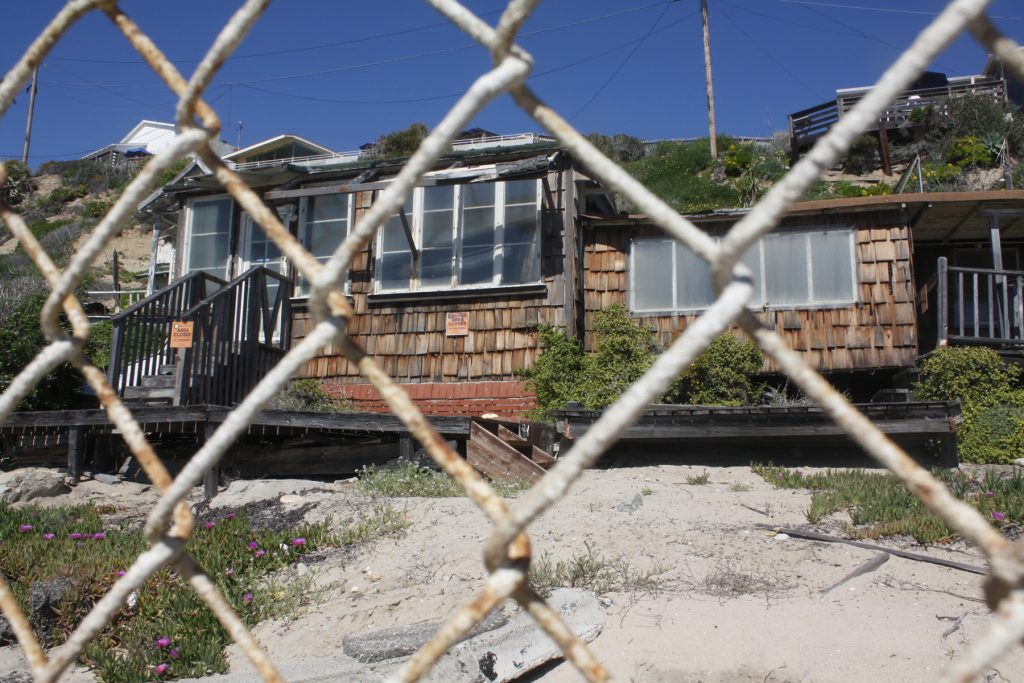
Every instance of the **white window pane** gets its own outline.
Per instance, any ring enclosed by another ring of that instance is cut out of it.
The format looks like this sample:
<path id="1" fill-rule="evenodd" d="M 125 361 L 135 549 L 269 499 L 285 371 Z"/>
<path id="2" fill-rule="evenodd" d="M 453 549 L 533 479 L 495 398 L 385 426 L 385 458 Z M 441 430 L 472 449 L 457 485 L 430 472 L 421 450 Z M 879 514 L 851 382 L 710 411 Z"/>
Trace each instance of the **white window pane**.
<path id="1" fill-rule="evenodd" d="M 313 204 L 313 210 L 310 212 L 312 220 L 317 222 L 328 220 L 343 220 L 347 221 L 349 196 L 345 194 L 336 194 L 332 195 L 324 195 L 312 197 L 308 200 Z"/>
<path id="2" fill-rule="evenodd" d="M 199 234 L 226 233 L 230 230 L 231 202 L 229 198 L 193 203 L 191 233 L 194 235 Z"/>
<path id="3" fill-rule="evenodd" d="M 520 284 L 539 281 L 539 260 L 535 254 L 535 244 L 521 244 L 519 245 L 505 245 L 503 251 L 502 284 Z"/>
<path id="4" fill-rule="evenodd" d="M 814 300 L 818 302 L 843 301 L 852 301 L 854 297 L 852 274 L 852 232 L 845 230 L 832 230 L 810 233 Z"/>
<path id="5" fill-rule="evenodd" d="M 454 203 L 454 186 L 428 186 L 423 189 L 423 197 L 424 211 L 444 210 L 445 209 L 452 210 Z"/>
<path id="6" fill-rule="evenodd" d="M 412 269 L 412 260 L 411 255 L 408 251 L 388 254 L 382 254 L 380 261 L 380 280 L 382 290 L 409 289 Z"/>
<path id="7" fill-rule="evenodd" d="M 750 299 L 750 307 L 755 308 L 760 308 L 763 304 L 761 285 L 762 276 L 761 269 L 761 253 L 762 245 L 760 240 L 746 252 L 740 260 L 751 271 L 753 279 L 753 292 Z"/>
<path id="8" fill-rule="evenodd" d="M 229 252 L 229 240 L 231 225 L 232 201 L 229 197 L 215 200 L 196 202 L 192 205 L 190 221 L 190 237 L 188 249 L 188 268 L 189 272 L 201 270 L 223 279 L 227 277 L 227 264 Z"/>
<path id="9" fill-rule="evenodd" d="M 461 256 L 459 278 L 460 284 L 481 284 L 493 281 L 494 267 L 494 252 L 492 246 L 480 247 L 463 247 Z"/>
<path id="10" fill-rule="evenodd" d="M 536 239 L 538 220 L 537 211 L 535 205 L 522 205 L 518 206 L 507 206 L 505 212 L 504 243 L 530 242 Z"/>
<path id="11" fill-rule="evenodd" d="M 420 259 L 420 284 L 424 286 L 443 286 L 447 287 L 451 285 L 452 265 L 452 248 L 446 249 L 426 249 L 421 252 Z"/>
<path id="12" fill-rule="evenodd" d="M 677 308 L 682 309 L 704 308 L 711 305 L 715 299 L 715 295 L 712 283 L 710 266 L 701 258 L 682 244 L 675 244 L 676 260 Z"/>
<path id="13" fill-rule="evenodd" d="M 515 204 L 536 204 L 537 200 L 537 180 L 520 180 L 518 181 L 509 181 L 505 183 L 505 201 L 506 205 Z"/>
<path id="14" fill-rule="evenodd" d="M 324 259 L 332 255 L 344 240 L 347 233 L 347 224 L 331 222 L 316 225 L 311 227 L 306 234 L 305 246 L 316 257 Z"/>
<path id="15" fill-rule="evenodd" d="M 632 294 L 633 308 L 638 311 L 655 310 L 671 310 L 673 303 L 672 284 L 673 280 L 672 263 L 672 242 L 665 240 L 637 240 L 633 242 L 632 275 Z"/>
<path id="16" fill-rule="evenodd" d="M 423 218 L 422 241 L 422 248 L 449 246 L 452 244 L 453 232 L 452 220 L 454 215 L 452 210 L 425 213 Z"/>
<path id="17" fill-rule="evenodd" d="M 462 202 L 464 207 L 483 207 L 488 206 L 493 207 L 495 203 L 495 183 L 470 183 L 462 186 Z"/>
<path id="18" fill-rule="evenodd" d="M 773 306 L 805 304 L 809 302 L 809 287 L 807 269 L 808 256 L 806 235 L 802 233 L 782 233 L 765 236 L 763 243 L 767 304 Z"/>
<path id="19" fill-rule="evenodd" d="M 195 235 L 191 241 L 190 248 L 189 271 L 202 270 L 221 277 L 226 269 L 226 263 L 228 255 L 228 243 L 227 234 Z"/>
<path id="20" fill-rule="evenodd" d="M 381 229 L 382 237 L 382 249 L 386 252 L 391 252 L 403 250 L 407 250 L 409 247 L 408 239 L 400 216 L 394 215 L 386 220 Z M 408 216 L 409 220 L 413 219 L 411 212 Z"/>

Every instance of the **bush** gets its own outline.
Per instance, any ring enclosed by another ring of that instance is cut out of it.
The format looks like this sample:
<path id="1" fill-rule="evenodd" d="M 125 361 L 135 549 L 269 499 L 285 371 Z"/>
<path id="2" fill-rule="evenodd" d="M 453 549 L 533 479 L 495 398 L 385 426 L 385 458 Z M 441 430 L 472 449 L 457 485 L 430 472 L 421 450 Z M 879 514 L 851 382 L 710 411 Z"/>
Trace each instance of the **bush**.
<path id="1" fill-rule="evenodd" d="M 965 168 L 975 167 L 986 168 L 991 167 L 995 160 L 995 156 L 981 139 L 975 136 L 963 136 L 951 140 L 946 156 L 947 163 Z"/>
<path id="2" fill-rule="evenodd" d="M 26 165 L 18 161 L 11 160 L 4 163 L 7 174 L 7 180 L 0 188 L 0 197 L 8 204 L 13 206 L 21 203 L 32 190 L 33 186 L 30 171 Z"/>
<path id="3" fill-rule="evenodd" d="M 5 391 L 13 380 L 47 343 L 40 326 L 40 312 L 49 292 L 42 290 L 26 298 L 5 317 L 0 325 L 0 391 Z M 48 374 L 18 406 L 18 410 L 58 410 L 69 407 L 73 389 L 82 383 L 78 373 L 70 364 L 65 363 Z M 100 367 L 105 366 L 109 359 L 110 331 L 109 324 L 95 326 L 84 352 Z"/>
<path id="4" fill-rule="evenodd" d="M 914 396 L 919 400 L 958 400 L 962 401 L 963 421 L 957 431 L 957 440 L 961 459 L 966 462 L 987 463 L 1009 463 L 1024 453 L 1024 390 L 1020 385 L 1021 371 L 1017 366 L 1006 363 L 994 351 L 984 348 L 952 347 L 938 350 L 922 364 L 921 379 L 914 387 Z"/>
<path id="5" fill-rule="evenodd" d="M 631 319 L 623 306 L 614 305 L 594 315 L 595 347 L 593 354 L 585 354 L 579 343 L 560 330 L 549 326 L 541 326 L 541 354 L 533 367 L 516 372 L 536 395 L 538 408 L 530 417 L 542 420 L 550 410 L 563 409 L 568 402 L 577 402 L 587 409 L 601 409 L 610 405 L 652 366 L 660 350 L 650 328 Z M 752 378 L 760 371 L 763 358 L 752 342 L 739 340 L 729 335 L 722 335 L 706 350 L 666 393 L 665 401 L 709 405 L 742 405 L 755 395 Z"/>
<path id="6" fill-rule="evenodd" d="M 872 171 L 879 167 L 878 154 L 878 139 L 871 134 L 863 134 L 851 146 L 843 163 L 843 170 L 847 173 L 861 175 Z"/>
<path id="7" fill-rule="evenodd" d="M 342 412 L 348 412 L 352 409 L 350 405 L 345 399 L 338 399 L 325 392 L 317 380 L 310 378 L 292 380 L 286 391 L 276 396 L 268 407 L 269 409 L 302 412 L 319 412 L 323 413 Z"/>
<path id="8" fill-rule="evenodd" d="M 745 172 L 751 169 L 754 162 L 754 152 L 751 144 L 734 144 L 728 146 L 723 156 L 724 168 L 726 175 L 732 177 L 739 177 Z"/>
<path id="9" fill-rule="evenodd" d="M 425 123 L 417 122 L 404 129 L 381 135 L 375 143 L 374 154 L 380 158 L 399 158 L 411 156 L 430 132 Z"/>
<path id="10" fill-rule="evenodd" d="M 623 134 L 617 134 L 613 136 L 609 136 L 598 133 L 591 133 L 585 137 L 606 156 L 610 159 L 620 164 L 639 160 L 645 156 L 645 144 L 638 138 Z"/>
<path id="11" fill-rule="evenodd" d="M 738 406 L 750 404 L 753 397 L 759 394 L 752 378 L 762 369 L 763 357 L 756 345 L 751 340 L 741 340 L 729 334 L 723 334 L 716 338 L 708 348 L 694 360 L 693 364 L 684 372 L 670 390 L 666 398 L 674 404 Z"/>
<path id="12" fill-rule="evenodd" d="M 677 210 L 688 212 L 698 212 L 727 207 L 736 207 L 742 204 L 741 192 L 730 184 L 716 181 L 713 176 L 714 161 L 711 157 L 709 141 L 705 139 L 688 143 L 664 142 L 657 144 L 652 155 L 624 165 L 626 170 L 655 194 Z M 727 139 L 720 138 L 720 144 Z"/>

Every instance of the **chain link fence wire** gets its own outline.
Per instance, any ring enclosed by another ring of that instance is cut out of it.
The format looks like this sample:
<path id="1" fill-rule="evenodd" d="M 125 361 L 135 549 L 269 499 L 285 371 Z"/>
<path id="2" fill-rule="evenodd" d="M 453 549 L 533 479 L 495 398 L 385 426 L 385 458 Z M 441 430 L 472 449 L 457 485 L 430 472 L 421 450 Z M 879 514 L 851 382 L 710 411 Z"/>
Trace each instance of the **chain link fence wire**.
<path id="1" fill-rule="evenodd" d="M 190 582 L 266 682 L 283 681 L 280 673 L 200 565 L 182 550 L 195 521 L 184 499 L 260 411 L 312 357 L 328 344 L 341 349 L 442 468 L 461 485 L 495 527 L 482 548 L 488 575 L 485 585 L 389 681 L 416 681 L 486 614 L 509 598 L 520 603 L 590 682 L 612 678 L 593 653 L 526 582 L 532 552 L 526 532 L 531 522 L 558 502 L 578 478 L 717 336 L 736 323 L 861 447 L 891 471 L 939 517 L 985 554 L 990 568 L 983 587 L 993 617 L 987 627 L 943 673 L 943 681 L 973 680 L 1024 637 L 1024 541 L 1008 542 L 972 507 L 961 502 L 874 426 L 778 336 L 745 308 L 752 291 L 751 275 L 738 260 L 828 168 L 839 162 L 857 136 L 872 126 L 884 109 L 959 35 L 968 31 L 1018 78 L 1024 80 L 1024 53 L 985 16 L 987 0 L 952 0 L 881 77 L 875 86 L 718 244 L 604 156 L 525 84 L 533 68 L 532 56 L 515 44 L 516 34 L 541 0 L 510 0 L 496 26 L 489 25 L 455 0 L 426 0 L 491 54 L 493 67 L 478 78 L 430 134 L 325 265 L 318 262 L 291 235 L 251 188 L 217 156 L 209 144 L 218 139 L 222 122 L 201 94 L 269 5 L 269 0 L 246 0 L 225 25 L 192 76 L 186 79 L 114 0 L 71 0 L 59 11 L 0 84 L 0 116 L 4 115 L 34 69 L 74 23 L 89 12 L 104 13 L 177 97 L 177 139 L 145 165 L 64 270 L 59 269 L 12 207 L 0 201 L 0 215 L 51 287 L 39 321 L 50 343 L 23 369 L 0 398 L 1 422 L 48 372 L 67 361 L 81 372 L 161 496 L 145 525 L 149 545 L 61 646 L 45 653 L 1 574 L 0 603 L 39 683 L 55 681 L 117 613 L 129 595 L 163 566 L 172 566 Z M 498 95 L 506 93 L 606 187 L 621 194 L 662 229 L 711 264 L 718 299 L 526 494 L 509 505 L 437 434 L 406 393 L 346 333 L 353 311 L 339 284 L 353 258 L 470 121 Z M 111 239 L 126 225 L 160 173 L 191 153 L 204 160 L 223 187 L 267 234 L 312 286 L 310 306 L 316 325 L 248 395 L 173 479 L 103 372 L 82 353 L 91 327 L 74 292 Z M 57 323 L 62 311 L 70 323 L 70 333 Z M 0 166 L 0 184 L 6 181 L 6 169 Z"/>

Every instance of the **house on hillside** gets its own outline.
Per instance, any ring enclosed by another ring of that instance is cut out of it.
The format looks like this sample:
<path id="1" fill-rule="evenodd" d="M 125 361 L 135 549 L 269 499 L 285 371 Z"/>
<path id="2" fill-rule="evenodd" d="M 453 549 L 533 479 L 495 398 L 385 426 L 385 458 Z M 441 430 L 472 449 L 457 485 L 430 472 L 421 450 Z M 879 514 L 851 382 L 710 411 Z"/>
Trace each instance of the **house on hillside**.
<path id="1" fill-rule="evenodd" d="M 897 128 L 916 125 L 918 119 L 914 113 L 953 97 L 982 96 L 1009 103 L 1017 109 L 1024 107 L 1024 83 L 1005 70 L 1000 59 L 991 54 L 981 72 L 975 75 L 951 77 L 939 72 L 925 72 L 882 114 L 873 130 L 878 137 L 883 170 L 890 175 L 888 131 Z M 837 88 L 835 99 L 788 115 L 791 155 L 794 162 L 865 96 L 871 91 L 872 86 Z"/>
<path id="2" fill-rule="evenodd" d="M 348 328 L 355 341 L 430 414 L 520 416 L 535 404 L 515 372 L 532 365 L 540 353 L 537 324 L 558 325 L 593 348 L 593 313 L 618 303 L 656 330 L 659 342 L 667 344 L 714 300 L 707 267 L 683 246 L 671 242 L 643 217 L 615 214 L 606 192 L 555 142 L 537 135 L 458 140 L 354 261 L 343 285 L 356 313 Z M 758 281 L 752 309 L 790 341 L 810 364 L 863 401 L 898 382 L 922 355 L 948 343 L 988 344 L 1011 354 L 1024 345 L 1024 273 L 1020 265 L 1024 234 L 1024 191 L 899 195 L 807 202 L 793 206 L 778 229 L 760 241 L 745 259 Z M 174 219 L 171 235 L 177 251 L 171 285 L 116 320 L 111 376 L 121 393 L 132 395 L 155 374 L 173 365 L 178 376 L 173 400 L 180 404 L 235 404 L 312 324 L 305 301 L 309 286 L 251 220 L 208 174 L 191 173 L 169 185 L 146 209 Z M 271 158 L 248 159 L 241 151 L 233 162 L 238 172 L 277 212 L 285 225 L 317 258 L 325 261 L 400 169 L 403 160 L 361 158 L 359 153 L 291 156 L 296 140 L 283 136 L 275 142 L 289 148 L 279 153 L 259 144 L 248 150 Z M 325 349 L 302 372 L 363 410 L 383 410 L 379 396 L 337 349 Z M 689 217 L 710 235 L 723 235 L 746 211 L 724 210 Z M 189 347 L 180 352 L 166 345 L 172 322 L 193 322 Z M 158 348 L 158 353 L 142 358 L 137 349 Z M 767 361 L 764 373 L 779 371 Z M 131 325 L 132 316 L 148 325 Z"/>
<path id="3" fill-rule="evenodd" d="M 108 164 L 112 167 L 118 167 L 140 163 L 150 156 L 155 155 L 167 146 L 176 136 L 175 124 L 171 123 L 146 120 L 142 120 L 118 142 L 107 145 L 83 156 L 82 159 L 98 160 Z M 215 153 L 223 155 L 234 151 L 235 147 L 223 141 L 213 143 Z"/>

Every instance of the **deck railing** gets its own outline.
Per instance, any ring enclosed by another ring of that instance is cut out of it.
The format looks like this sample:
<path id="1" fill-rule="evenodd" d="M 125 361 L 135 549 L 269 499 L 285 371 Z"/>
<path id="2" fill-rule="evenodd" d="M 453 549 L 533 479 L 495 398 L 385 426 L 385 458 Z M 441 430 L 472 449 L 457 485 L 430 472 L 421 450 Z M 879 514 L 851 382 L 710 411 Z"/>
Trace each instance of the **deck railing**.
<path id="1" fill-rule="evenodd" d="M 177 355 L 168 345 L 172 323 L 182 319 L 185 313 L 227 282 L 198 270 L 132 305 L 111 317 L 112 333 L 108 377 L 114 389 L 123 397 L 126 388 L 140 385 L 143 377 L 159 374 L 162 367 L 176 364 Z"/>
<path id="2" fill-rule="evenodd" d="M 977 79 L 972 82 L 962 83 L 952 83 L 946 86 L 906 91 L 890 105 L 879 118 L 879 126 L 892 128 L 905 124 L 915 111 L 931 105 L 939 105 L 949 98 L 971 95 L 984 95 L 999 99 L 1005 99 L 1005 82 L 1001 79 Z M 795 158 L 801 149 L 807 148 L 813 141 L 822 136 L 863 98 L 870 91 L 866 89 L 862 91 L 842 93 L 836 99 L 792 114 L 788 116 L 792 150 Z"/>
<path id="3" fill-rule="evenodd" d="M 291 324 L 290 300 L 293 294 L 293 281 L 263 266 L 251 269 L 196 304 L 182 316 L 182 321 L 193 321 L 192 346 L 182 352 L 179 405 L 203 404 L 229 406 L 237 405 L 285 354 L 289 347 Z"/>
<path id="4" fill-rule="evenodd" d="M 936 274 L 921 288 L 918 304 L 922 330 L 922 342 L 932 341 L 928 328 L 935 331 L 934 341 L 937 348 L 951 343 L 1001 346 L 1024 345 L 1024 271 L 949 266 L 946 257 L 939 257 Z"/>

